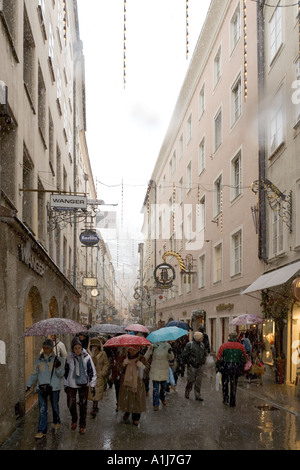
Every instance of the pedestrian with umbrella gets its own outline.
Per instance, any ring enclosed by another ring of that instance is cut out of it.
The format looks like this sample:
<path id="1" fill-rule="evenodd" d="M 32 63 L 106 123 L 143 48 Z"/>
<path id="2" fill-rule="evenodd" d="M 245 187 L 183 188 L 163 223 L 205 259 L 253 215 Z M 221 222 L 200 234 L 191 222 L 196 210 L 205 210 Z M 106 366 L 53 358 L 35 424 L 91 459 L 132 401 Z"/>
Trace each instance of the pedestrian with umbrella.
<path id="1" fill-rule="evenodd" d="M 155 342 L 151 349 L 150 347 L 144 356 L 146 360 L 151 360 L 151 365 L 149 375 L 150 380 L 152 380 L 153 386 L 153 407 L 154 411 L 159 410 L 159 402 L 160 400 L 165 407 L 166 403 L 166 391 L 167 383 L 169 379 L 169 361 L 174 361 L 174 354 L 170 344 L 167 342 Z"/>
<path id="2" fill-rule="evenodd" d="M 243 375 L 245 365 L 247 358 L 246 352 L 244 346 L 238 342 L 236 332 L 229 333 L 229 340 L 221 345 L 217 354 L 217 359 L 216 366 L 217 372 L 220 372 L 222 376 L 222 381 L 223 403 L 232 407 L 236 407 L 236 394 L 238 378 L 239 376 Z M 230 396 L 229 393 L 229 383 L 230 385 Z"/>
<path id="3" fill-rule="evenodd" d="M 194 388 L 195 399 L 199 401 L 203 401 L 201 395 L 202 371 L 202 367 L 205 363 L 207 354 L 206 349 L 203 342 L 204 336 L 202 332 L 195 332 L 192 341 L 187 343 L 183 352 L 182 356 L 183 362 L 187 364 L 187 382 L 185 392 L 185 398 L 189 399 L 190 391 Z"/>
<path id="4" fill-rule="evenodd" d="M 87 352 L 89 353 L 95 366 L 97 376 L 95 388 L 95 395 L 92 394 L 92 388 L 89 389 L 88 400 L 92 401 L 93 405 L 91 413 L 92 417 L 95 418 L 97 413 L 99 410 L 98 406 L 98 402 L 102 400 L 105 388 L 106 382 L 106 378 L 109 368 L 109 361 L 106 353 L 103 348 L 103 343 L 100 338 L 91 338 L 89 348 Z"/>
<path id="5" fill-rule="evenodd" d="M 116 411 L 118 411 L 119 393 L 120 392 L 121 380 L 124 367 L 124 361 L 127 357 L 127 348 L 134 347 L 138 346 L 141 347 L 147 346 L 151 344 L 149 340 L 143 337 L 127 334 L 123 334 L 109 339 L 104 345 L 104 349 L 105 348 L 112 351 L 112 360 L 111 365 L 112 375 L 112 379 L 115 386 L 116 400 Z"/>
<path id="6" fill-rule="evenodd" d="M 27 393 L 37 380 L 38 386 L 38 396 L 39 414 L 38 431 L 34 438 L 41 439 L 47 434 L 48 408 L 48 398 L 49 396 L 53 414 L 53 421 L 54 429 L 59 429 L 60 425 L 59 400 L 62 379 L 64 374 L 64 366 L 63 361 L 60 361 L 54 352 L 54 344 L 52 340 L 48 339 L 43 342 L 43 351 L 35 361 L 30 377 L 28 379 L 26 386 L 26 391 Z"/>
<path id="7" fill-rule="evenodd" d="M 78 337 L 74 337 L 71 344 L 72 351 L 67 357 L 65 365 L 64 385 L 67 396 L 67 403 L 72 419 L 71 429 L 76 430 L 78 418 L 76 398 L 78 392 L 79 398 L 79 433 L 84 435 L 86 427 L 87 402 L 89 387 L 91 387 L 92 396 L 95 396 L 95 388 L 97 375 L 95 367 L 91 357 L 83 347 Z"/>
<path id="8" fill-rule="evenodd" d="M 124 422 L 128 422 L 131 413 L 132 415 L 132 421 L 134 425 L 138 426 L 142 412 L 146 411 L 146 391 L 143 379 L 144 372 L 147 362 L 145 358 L 141 353 L 139 346 L 130 346 L 127 350 L 127 356 L 123 362 L 123 369 L 121 374 L 120 387 L 118 402 L 118 409 L 124 412 L 123 419 Z"/>

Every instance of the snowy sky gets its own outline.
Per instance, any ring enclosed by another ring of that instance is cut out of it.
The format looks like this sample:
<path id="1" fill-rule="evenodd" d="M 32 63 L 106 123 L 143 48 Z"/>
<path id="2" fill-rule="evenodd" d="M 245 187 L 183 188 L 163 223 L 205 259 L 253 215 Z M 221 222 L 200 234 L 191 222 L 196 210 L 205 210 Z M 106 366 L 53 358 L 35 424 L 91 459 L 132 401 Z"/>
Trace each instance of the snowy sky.
<path id="1" fill-rule="evenodd" d="M 189 0 L 189 54 L 186 60 L 186 0 L 126 0 L 126 84 L 124 89 L 123 76 L 123 0 L 78 0 L 80 34 L 83 44 L 85 59 L 87 110 L 87 141 L 92 168 L 97 185 L 98 197 L 108 203 L 117 203 L 119 222 L 123 212 L 123 229 L 129 232 L 131 237 L 138 238 L 142 223 L 141 210 L 147 187 L 182 85 L 193 52 L 210 4 L 210 0 Z"/>

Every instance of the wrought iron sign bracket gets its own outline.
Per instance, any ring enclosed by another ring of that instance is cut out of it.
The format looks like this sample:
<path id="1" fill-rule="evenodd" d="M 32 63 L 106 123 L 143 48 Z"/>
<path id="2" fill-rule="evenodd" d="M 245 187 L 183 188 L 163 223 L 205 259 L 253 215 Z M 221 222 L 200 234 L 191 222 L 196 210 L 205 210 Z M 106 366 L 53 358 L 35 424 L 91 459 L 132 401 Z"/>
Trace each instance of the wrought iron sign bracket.
<path id="1" fill-rule="evenodd" d="M 264 191 L 266 195 L 270 208 L 274 211 L 278 212 L 279 216 L 287 226 L 291 234 L 292 230 L 292 191 L 289 191 L 288 195 L 281 192 L 272 182 L 267 179 L 262 181 L 256 180 L 251 184 L 251 189 L 256 195 L 260 189 Z"/>

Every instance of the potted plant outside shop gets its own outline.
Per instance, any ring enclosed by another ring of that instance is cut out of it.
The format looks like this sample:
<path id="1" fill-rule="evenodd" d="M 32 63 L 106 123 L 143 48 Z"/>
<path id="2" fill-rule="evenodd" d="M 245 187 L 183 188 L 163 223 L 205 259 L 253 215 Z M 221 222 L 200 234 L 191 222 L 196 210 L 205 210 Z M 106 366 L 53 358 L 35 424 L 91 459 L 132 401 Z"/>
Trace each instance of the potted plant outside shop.
<path id="1" fill-rule="evenodd" d="M 262 291 L 262 300 L 261 304 L 265 317 L 273 320 L 275 324 L 275 341 L 273 355 L 273 364 L 275 375 L 276 383 L 283 384 L 285 379 L 286 357 L 283 348 L 283 334 L 287 321 L 288 313 L 294 300 L 291 295 L 291 281 L 290 281 L 273 290 L 267 289 Z"/>

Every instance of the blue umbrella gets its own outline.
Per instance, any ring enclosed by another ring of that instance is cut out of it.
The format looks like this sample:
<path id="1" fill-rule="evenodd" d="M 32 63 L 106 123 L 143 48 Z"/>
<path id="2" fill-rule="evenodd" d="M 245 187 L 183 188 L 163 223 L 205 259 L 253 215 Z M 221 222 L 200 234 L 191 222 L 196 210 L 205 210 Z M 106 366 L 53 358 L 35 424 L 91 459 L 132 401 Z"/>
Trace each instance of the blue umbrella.
<path id="1" fill-rule="evenodd" d="M 148 340 L 152 343 L 167 341 L 174 341 L 179 338 L 187 334 L 187 330 L 174 326 L 170 326 L 172 327 L 164 327 L 150 333 L 147 337 Z"/>
<path id="2" fill-rule="evenodd" d="M 164 326 L 167 327 L 173 326 L 178 327 L 184 329 L 188 331 L 191 329 L 189 325 L 186 322 L 182 321 L 177 321 L 173 320 L 171 321 L 170 321 Z"/>

